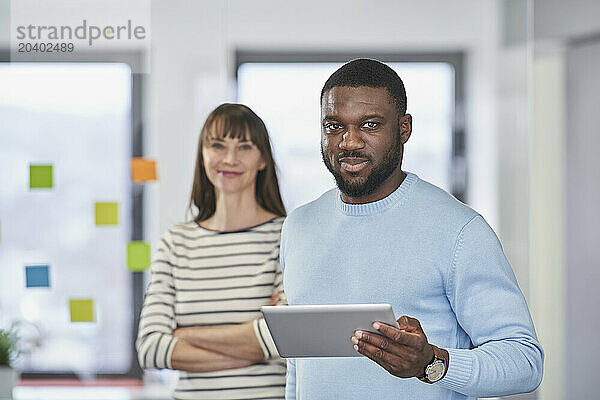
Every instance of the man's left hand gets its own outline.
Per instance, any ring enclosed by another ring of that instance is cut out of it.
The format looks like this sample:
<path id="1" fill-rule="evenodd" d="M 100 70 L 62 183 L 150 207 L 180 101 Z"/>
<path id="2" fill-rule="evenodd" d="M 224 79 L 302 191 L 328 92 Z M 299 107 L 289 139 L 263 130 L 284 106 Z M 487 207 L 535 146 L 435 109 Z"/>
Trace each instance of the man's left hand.
<path id="1" fill-rule="evenodd" d="M 373 326 L 381 335 L 365 331 L 355 331 L 352 340 L 355 350 L 376 362 L 390 373 L 401 378 L 422 377 L 426 366 L 433 360 L 434 354 L 432 345 L 428 343 L 427 338 L 418 320 L 407 316 L 402 316 L 397 320 L 398 328 L 376 321 Z"/>

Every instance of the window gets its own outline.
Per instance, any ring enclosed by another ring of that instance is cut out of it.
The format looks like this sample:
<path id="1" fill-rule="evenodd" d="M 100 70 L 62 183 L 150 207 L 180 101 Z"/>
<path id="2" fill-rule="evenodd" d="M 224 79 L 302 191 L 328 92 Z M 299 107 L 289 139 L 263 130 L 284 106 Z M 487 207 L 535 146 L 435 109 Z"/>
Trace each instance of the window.
<path id="1" fill-rule="evenodd" d="M 238 101 L 251 107 L 265 122 L 271 136 L 275 159 L 278 165 L 282 196 L 288 212 L 300 205 L 315 199 L 327 190 L 335 186 L 335 182 L 323 164 L 320 152 L 320 109 L 319 98 L 321 89 L 326 80 L 343 63 L 339 62 L 262 62 L 254 59 L 250 62 L 244 62 L 242 57 L 237 73 L 238 83 Z M 417 174 L 421 177 L 449 191 L 453 192 L 453 180 L 451 176 L 454 152 L 453 139 L 455 112 L 455 71 L 453 65 L 445 62 L 386 62 L 403 78 L 408 98 L 408 111 L 413 117 L 413 134 L 405 147 L 403 169 Z"/>
<path id="2" fill-rule="evenodd" d="M 130 163 L 131 151 L 132 73 L 128 65 L 113 63 L 90 64 L 86 63 L 12 63 L 0 65 L 0 119 L 2 126 L 0 134 L 0 210 L 1 237 L 0 246 L 0 326 L 5 327 L 15 324 L 19 331 L 24 352 L 17 367 L 23 372 L 125 373 L 130 369 L 133 339 L 132 274 L 126 268 L 126 248 L 132 232 Z M 93 299 L 94 322 L 71 322 L 70 303 L 71 299 Z M 118 225 L 97 226 L 95 219 L 97 202 L 118 203 Z M 30 188 L 30 166 L 52 166 L 52 183 L 50 188 Z M 27 287 L 26 266 L 48 266 L 48 287 Z"/>

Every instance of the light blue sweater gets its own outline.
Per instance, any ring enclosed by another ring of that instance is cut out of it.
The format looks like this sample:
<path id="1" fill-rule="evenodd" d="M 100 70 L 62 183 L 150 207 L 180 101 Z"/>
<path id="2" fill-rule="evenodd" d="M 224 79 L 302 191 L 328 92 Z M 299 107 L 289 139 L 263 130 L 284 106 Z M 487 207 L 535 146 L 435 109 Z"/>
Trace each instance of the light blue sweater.
<path id="1" fill-rule="evenodd" d="M 542 377 L 543 354 L 526 303 L 496 235 L 481 216 L 442 190 L 409 173 L 397 190 L 380 201 L 358 205 L 342 203 L 338 189 L 330 190 L 318 199 L 293 211 L 287 218 L 282 231 L 281 264 L 284 274 L 284 289 L 290 305 L 317 304 L 390 303 L 397 317 L 407 315 L 418 319 L 430 343 L 448 350 L 450 357 L 449 368 L 445 378 L 434 384 L 424 383 L 415 378 L 403 379 L 395 377 L 366 357 L 346 358 L 289 359 L 286 399 L 310 400 L 389 399 L 460 399 L 497 396 L 532 391 L 539 385 Z"/>

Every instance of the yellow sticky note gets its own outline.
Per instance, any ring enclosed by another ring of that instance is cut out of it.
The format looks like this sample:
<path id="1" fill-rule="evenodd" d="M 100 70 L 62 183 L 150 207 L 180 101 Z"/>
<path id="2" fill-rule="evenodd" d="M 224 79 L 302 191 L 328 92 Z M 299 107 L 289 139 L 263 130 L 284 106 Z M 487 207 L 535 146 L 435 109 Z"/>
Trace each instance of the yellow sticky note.
<path id="1" fill-rule="evenodd" d="M 138 183 L 142 183 L 157 180 L 156 163 L 155 161 L 142 158 L 133 158 L 131 161 L 131 166 L 132 178 L 133 182 Z"/>
<path id="2" fill-rule="evenodd" d="M 94 322 L 94 307 L 92 299 L 69 299 L 70 312 L 70 316 L 71 322 Z"/>
<path id="3" fill-rule="evenodd" d="M 118 203 L 108 203 L 97 202 L 95 205 L 95 217 L 96 225 L 118 225 Z"/>
<path id="4" fill-rule="evenodd" d="M 127 265 L 129 270 L 134 271 L 144 271 L 149 267 L 151 263 L 150 246 L 148 243 L 141 241 L 133 241 L 128 243 L 127 250 Z"/>
<path id="5" fill-rule="evenodd" d="M 53 165 L 38 165 L 30 164 L 30 189 L 49 188 L 53 187 Z"/>

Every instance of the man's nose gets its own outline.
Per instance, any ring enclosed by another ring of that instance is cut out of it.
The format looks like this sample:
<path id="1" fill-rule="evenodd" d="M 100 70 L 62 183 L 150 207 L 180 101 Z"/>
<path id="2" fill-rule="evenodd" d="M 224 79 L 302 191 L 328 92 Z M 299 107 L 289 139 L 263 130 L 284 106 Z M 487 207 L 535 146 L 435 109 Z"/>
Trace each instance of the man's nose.
<path id="1" fill-rule="evenodd" d="M 343 134 L 342 139 L 339 145 L 339 149 L 350 150 L 354 150 L 363 148 L 365 143 L 362 139 L 360 130 L 356 129 L 350 126 L 347 131 Z"/>

